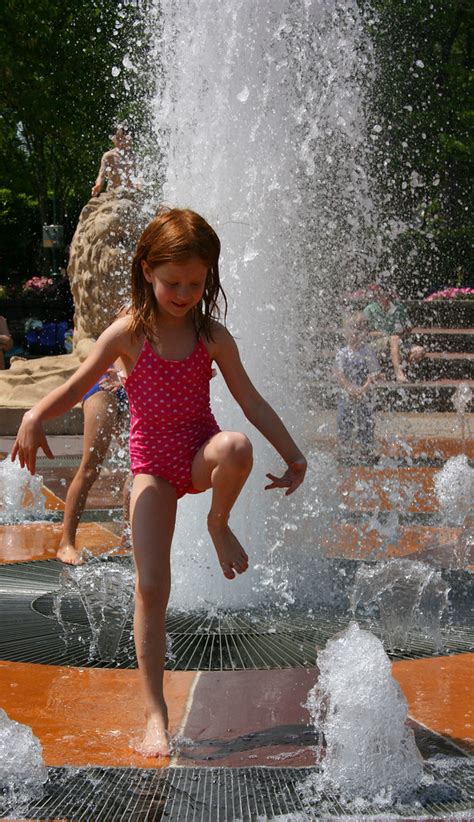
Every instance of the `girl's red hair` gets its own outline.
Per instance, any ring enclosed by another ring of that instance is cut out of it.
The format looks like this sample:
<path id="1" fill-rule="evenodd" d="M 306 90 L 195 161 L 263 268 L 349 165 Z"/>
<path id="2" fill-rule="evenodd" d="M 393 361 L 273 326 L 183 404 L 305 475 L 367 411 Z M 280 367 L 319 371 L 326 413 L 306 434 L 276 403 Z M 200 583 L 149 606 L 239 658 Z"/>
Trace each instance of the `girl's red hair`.
<path id="1" fill-rule="evenodd" d="M 181 261 L 194 257 L 200 258 L 208 268 L 204 292 L 202 300 L 193 310 L 193 317 L 198 335 L 201 331 L 208 339 L 212 339 L 211 327 L 212 321 L 220 316 L 218 300 L 221 294 L 224 304 L 224 319 L 227 311 L 227 301 L 220 283 L 218 262 L 220 253 L 220 241 L 216 233 L 203 217 L 191 210 L 174 208 L 160 210 L 141 235 L 132 264 L 132 290 L 131 329 L 135 334 L 143 331 L 148 338 L 156 337 L 159 314 L 159 309 L 151 285 L 143 276 L 142 261 L 146 262 L 151 269 L 163 263 Z"/>

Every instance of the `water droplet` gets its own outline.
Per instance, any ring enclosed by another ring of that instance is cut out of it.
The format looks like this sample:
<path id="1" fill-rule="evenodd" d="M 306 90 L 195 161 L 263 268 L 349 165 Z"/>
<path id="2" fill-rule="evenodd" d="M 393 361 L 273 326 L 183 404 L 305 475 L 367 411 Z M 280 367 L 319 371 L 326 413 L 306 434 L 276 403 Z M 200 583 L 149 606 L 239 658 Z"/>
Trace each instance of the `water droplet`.
<path id="1" fill-rule="evenodd" d="M 245 85 L 243 89 L 237 94 L 237 98 L 240 102 L 245 103 L 248 99 L 250 94 L 249 89 L 247 85 Z"/>

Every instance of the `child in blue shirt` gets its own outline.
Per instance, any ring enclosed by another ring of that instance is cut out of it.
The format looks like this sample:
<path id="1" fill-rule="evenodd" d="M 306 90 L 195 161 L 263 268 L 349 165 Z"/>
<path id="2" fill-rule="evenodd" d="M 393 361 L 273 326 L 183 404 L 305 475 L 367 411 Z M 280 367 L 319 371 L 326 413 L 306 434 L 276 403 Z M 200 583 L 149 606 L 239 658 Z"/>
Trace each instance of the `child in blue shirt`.
<path id="1" fill-rule="evenodd" d="M 337 417 L 337 426 L 340 449 L 342 458 L 360 457 L 365 458 L 372 458 L 374 453 L 374 433 L 375 425 L 373 409 L 373 402 L 370 389 L 375 379 L 380 373 L 380 365 L 373 349 L 368 343 L 368 325 L 363 313 L 356 313 L 344 322 L 344 334 L 347 344 L 336 352 L 334 375 L 340 389 L 338 400 Z"/>

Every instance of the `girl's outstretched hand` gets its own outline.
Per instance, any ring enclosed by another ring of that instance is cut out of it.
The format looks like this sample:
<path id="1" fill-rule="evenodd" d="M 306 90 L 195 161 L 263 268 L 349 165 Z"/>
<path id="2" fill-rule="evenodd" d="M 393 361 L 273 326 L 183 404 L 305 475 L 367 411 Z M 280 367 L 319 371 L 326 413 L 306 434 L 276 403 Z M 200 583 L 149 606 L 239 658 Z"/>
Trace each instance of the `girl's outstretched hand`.
<path id="1" fill-rule="evenodd" d="M 265 490 L 276 488 L 285 488 L 289 489 L 284 493 L 287 496 L 294 492 L 299 485 L 303 482 L 307 467 L 307 463 L 304 457 L 303 457 L 289 464 L 287 469 L 282 477 L 277 477 L 269 473 L 266 476 L 272 481 L 270 485 L 265 486 Z"/>
<path id="2" fill-rule="evenodd" d="M 11 455 L 11 459 L 13 462 L 18 454 L 21 467 L 27 467 L 31 474 L 35 474 L 36 466 L 36 458 L 38 449 L 41 448 L 48 458 L 53 459 L 54 456 L 48 444 L 41 422 L 28 412 L 24 416 L 13 447 Z"/>

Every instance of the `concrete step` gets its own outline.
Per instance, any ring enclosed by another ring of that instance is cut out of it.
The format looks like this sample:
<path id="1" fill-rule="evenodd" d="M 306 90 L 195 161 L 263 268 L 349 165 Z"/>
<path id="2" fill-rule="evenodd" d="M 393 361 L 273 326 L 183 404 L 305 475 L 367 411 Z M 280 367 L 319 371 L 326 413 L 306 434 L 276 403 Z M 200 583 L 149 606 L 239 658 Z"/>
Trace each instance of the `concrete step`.
<path id="1" fill-rule="evenodd" d="M 461 327 L 468 328 L 474 327 L 474 300 L 429 301 L 421 300 L 409 300 L 404 303 L 407 309 L 411 322 L 416 325 L 429 326 Z"/>
<path id="2" fill-rule="evenodd" d="M 415 344 L 423 345 L 428 351 L 446 351 L 453 352 L 474 353 L 474 328 L 462 328 L 458 327 L 454 328 L 441 327 L 423 327 L 417 326 L 413 330 L 410 340 Z"/>
<path id="3" fill-rule="evenodd" d="M 461 383 L 468 383 L 474 393 L 474 380 L 441 380 L 418 382 L 411 382 L 406 384 L 385 382 L 374 386 L 375 398 L 375 410 L 380 411 L 396 411 L 437 412 L 454 411 L 452 400 L 455 391 Z M 338 390 L 335 384 L 321 383 L 315 383 L 314 399 L 320 407 L 328 409 L 336 406 Z"/>
<path id="4" fill-rule="evenodd" d="M 432 327 L 424 326 L 415 326 L 409 338 L 409 343 L 423 345 L 427 351 L 469 353 L 474 353 L 474 328 L 436 326 Z M 318 356 L 334 352 L 346 344 L 341 329 L 323 329 L 312 337 L 311 341 L 315 352 Z"/>
<path id="5" fill-rule="evenodd" d="M 474 354 L 461 352 L 453 352 L 429 351 L 424 359 L 409 366 L 407 372 L 411 382 L 432 382 L 440 379 L 455 380 L 469 380 L 474 378 Z M 334 364 L 334 352 L 324 351 L 313 364 L 313 373 L 320 379 L 330 380 Z"/>
<path id="6" fill-rule="evenodd" d="M 83 433 L 83 416 L 81 407 L 76 406 L 65 414 L 57 418 L 45 421 L 44 428 L 47 435 L 78 435 Z M 29 408 L 0 407 L 0 435 L 3 437 L 15 436 L 21 423 L 23 416 Z"/>
<path id="7" fill-rule="evenodd" d="M 418 382 L 442 379 L 468 380 L 474 378 L 474 353 L 452 352 L 429 352 L 425 358 L 421 361 L 414 363 L 410 366 L 409 371 L 414 381 Z"/>

